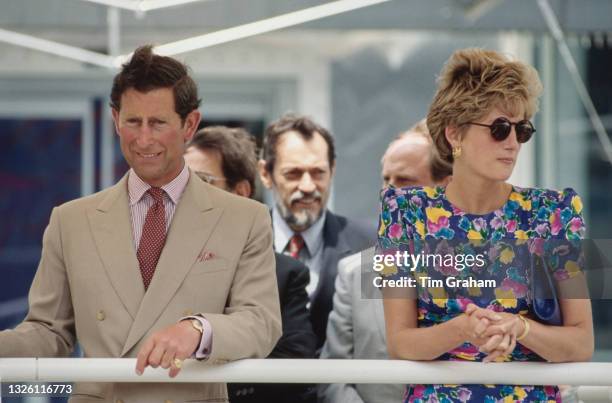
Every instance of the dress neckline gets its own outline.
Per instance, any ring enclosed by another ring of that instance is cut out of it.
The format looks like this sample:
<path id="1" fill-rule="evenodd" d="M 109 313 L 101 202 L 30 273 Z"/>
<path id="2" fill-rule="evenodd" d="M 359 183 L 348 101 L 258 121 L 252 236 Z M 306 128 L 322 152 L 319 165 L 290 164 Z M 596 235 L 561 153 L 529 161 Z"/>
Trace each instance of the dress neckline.
<path id="1" fill-rule="evenodd" d="M 503 215 L 504 211 L 512 199 L 512 195 L 519 192 L 517 187 L 511 184 L 511 191 L 508 196 L 503 205 L 496 209 L 487 213 L 479 214 L 469 213 L 463 210 L 459 207 L 452 203 L 448 198 L 446 192 L 446 187 L 440 187 L 440 192 L 443 198 L 452 210 L 453 214 L 457 214 L 463 216 L 476 218 L 483 217 L 488 217 L 494 215 Z"/>

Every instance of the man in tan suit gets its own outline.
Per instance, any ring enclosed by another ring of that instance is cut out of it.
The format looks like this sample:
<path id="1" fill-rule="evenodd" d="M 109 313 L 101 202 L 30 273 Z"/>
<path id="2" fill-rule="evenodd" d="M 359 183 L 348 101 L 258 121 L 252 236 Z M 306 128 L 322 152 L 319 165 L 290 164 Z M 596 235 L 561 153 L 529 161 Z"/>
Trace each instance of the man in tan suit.
<path id="1" fill-rule="evenodd" d="M 147 366 L 167 368 L 170 376 L 177 376 L 185 359 L 193 357 L 215 364 L 243 358 L 266 357 L 281 335 L 281 327 L 270 218 L 266 207 L 249 199 L 233 195 L 205 183 L 187 169 L 183 157 L 185 143 L 191 139 L 199 123 L 197 89 L 185 66 L 174 59 L 154 55 L 150 47 L 141 47 L 115 78 L 111 95 L 112 112 L 122 151 L 131 169 L 115 186 L 90 196 L 69 202 L 54 209 L 43 238 L 42 257 L 29 294 L 29 312 L 25 320 L 14 329 L 0 332 L 0 357 L 42 357 L 69 356 L 77 340 L 86 357 L 138 357 L 136 371 L 141 374 Z M 70 402 L 182 402 L 227 401 L 226 384 L 167 384 L 88 383 L 76 385 Z"/>

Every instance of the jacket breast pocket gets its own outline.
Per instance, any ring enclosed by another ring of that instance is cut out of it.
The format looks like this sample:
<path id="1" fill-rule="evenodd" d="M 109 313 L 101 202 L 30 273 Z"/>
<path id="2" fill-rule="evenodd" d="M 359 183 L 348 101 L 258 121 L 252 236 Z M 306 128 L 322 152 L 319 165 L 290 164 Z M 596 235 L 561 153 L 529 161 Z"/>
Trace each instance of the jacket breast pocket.
<path id="1" fill-rule="evenodd" d="M 206 275 L 204 274 L 217 273 L 222 272 L 227 270 L 228 266 L 227 262 L 223 259 L 217 259 L 209 261 L 201 262 L 196 262 L 192 267 L 188 274 L 188 277 Z"/>

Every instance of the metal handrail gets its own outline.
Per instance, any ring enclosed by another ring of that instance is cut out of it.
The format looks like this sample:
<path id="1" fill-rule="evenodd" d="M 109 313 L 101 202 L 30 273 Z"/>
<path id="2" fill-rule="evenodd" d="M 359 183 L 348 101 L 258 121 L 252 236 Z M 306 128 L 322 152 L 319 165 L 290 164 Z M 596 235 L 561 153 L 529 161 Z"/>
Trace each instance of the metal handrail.
<path id="1" fill-rule="evenodd" d="M 253 383 L 269 382 L 280 383 L 364 383 L 387 384 L 409 383 L 422 384 L 470 384 L 557 385 L 612 386 L 612 363 L 563 363 L 559 364 L 528 362 L 489 363 L 437 361 L 433 362 L 419 362 L 395 360 L 281 359 L 249 359 L 218 365 L 192 360 L 185 361 L 182 370 L 176 378 L 169 378 L 167 370 L 147 368 L 142 377 L 135 373 L 136 359 L 94 358 L 0 358 L 0 379 L 4 382 L 230 382 Z"/>

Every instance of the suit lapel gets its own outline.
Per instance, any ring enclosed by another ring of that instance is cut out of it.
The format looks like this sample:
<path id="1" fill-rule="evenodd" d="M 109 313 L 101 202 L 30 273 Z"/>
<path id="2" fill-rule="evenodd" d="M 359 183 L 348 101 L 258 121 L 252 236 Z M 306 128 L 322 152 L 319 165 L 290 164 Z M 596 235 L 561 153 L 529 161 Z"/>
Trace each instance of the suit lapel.
<path id="1" fill-rule="evenodd" d="M 143 299 L 123 349 L 122 356 L 126 354 L 147 332 L 153 326 L 181 285 L 213 232 L 223 211 L 221 207 L 213 206 L 207 185 L 191 174 L 188 184 L 175 211 L 163 250 L 150 286 Z"/>
<path id="2" fill-rule="evenodd" d="M 342 229 L 335 216 L 335 215 L 328 211 L 326 213 L 326 220 L 323 232 L 324 239 L 321 263 L 322 263 L 319 281 L 316 289 L 312 296 L 313 301 L 317 299 L 325 286 L 331 284 L 332 293 L 335 282 L 335 277 L 337 273 L 337 264 L 340 259 L 351 252 L 351 248 L 346 242 L 343 236 Z"/>
<path id="3" fill-rule="evenodd" d="M 357 272 L 358 279 L 355 285 L 358 299 L 361 303 L 359 306 L 363 308 L 362 312 L 356 313 L 366 318 L 371 318 L 375 323 L 373 328 L 371 325 L 365 330 L 370 334 L 377 333 L 383 349 L 386 352 L 385 342 L 386 338 L 386 332 L 384 320 L 384 311 L 382 295 L 379 289 L 373 287 L 372 280 L 380 274 L 373 271 L 372 266 L 373 257 L 376 252 L 375 247 L 371 247 L 359 252 L 359 266 Z"/>
<path id="4" fill-rule="evenodd" d="M 379 333 L 380 337 L 383 342 L 383 347 L 384 347 L 386 339 L 385 319 L 384 314 L 384 309 L 383 305 L 382 294 L 380 298 L 369 300 L 372 311 L 372 317 L 376 323 L 376 327 Z M 386 351 L 386 348 L 383 349 Z"/>
<path id="5" fill-rule="evenodd" d="M 367 301 L 371 311 L 370 312 L 376 323 L 375 327 L 376 327 L 382 342 L 383 349 L 386 353 L 386 347 L 385 343 L 386 337 L 386 333 L 384 315 L 383 297 L 380 289 L 374 288 L 372 285 L 371 280 L 373 280 L 372 273 L 375 277 L 379 275 L 378 273 L 374 273 L 372 267 L 373 258 L 376 253 L 376 247 L 371 247 L 361 252 L 361 256 L 362 258 L 360 270 L 364 275 L 362 278 L 367 278 L 368 284 L 364 285 L 375 294 L 367 296 L 370 298 Z"/>
<path id="6" fill-rule="evenodd" d="M 114 187 L 110 188 L 105 197 L 95 210 L 89 210 L 88 215 L 92 232 L 101 260 L 112 285 L 124 306 L 131 316 L 135 318 L 144 294 L 144 288 L 133 243 L 127 188 L 127 174 Z"/>

